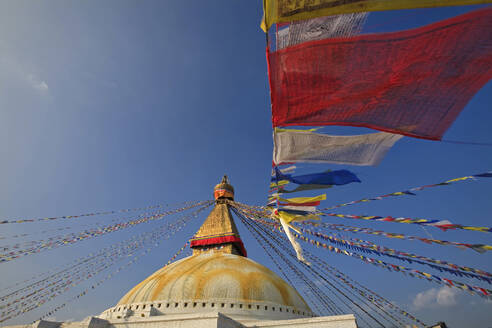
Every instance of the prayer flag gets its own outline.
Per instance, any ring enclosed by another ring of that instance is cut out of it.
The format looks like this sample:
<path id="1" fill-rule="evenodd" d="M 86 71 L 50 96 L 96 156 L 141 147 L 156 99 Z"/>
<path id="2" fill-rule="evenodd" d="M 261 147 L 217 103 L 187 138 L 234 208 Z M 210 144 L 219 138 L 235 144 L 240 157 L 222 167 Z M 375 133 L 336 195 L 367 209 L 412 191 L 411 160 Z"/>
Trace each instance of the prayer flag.
<path id="1" fill-rule="evenodd" d="M 291 198 L 287 199 L 278 197 L 277 199 L 282 202 L 287 203 L 290 205 L 297 204 L 301 204 L 317 202 L 322 200 L 326 200 L 326 194 L 322 194 L 322 195 L 311 197 L 301 197 Z M 309 206 L 311 205 L 307 205 L 305 206 Z"/>
<path id="2" fill-rule="evenodd" d="M 318 209 L 314 206 L 294 206 L 288 205 L 290 206 L 283 206 L 278 210 L 290 210 L 295 211 L 312 212 L 316 212 L 317 210 Z M 304 213 L 307 214 L 309 213 Z"/>
<path id="3" fill-rule="evenodd" d="M 291 46 L 305 42 L 319 40 L 328 38 L 347 37 L 359 34 L 366 20 L 368 13 L 352 13 L 352 14 L 329 16 L 294 22 L 285 27 L 279 27 L 276 33 L 276 50 L 282 49 Z"/>
<path id="4" fill-rule="evenodd" d="M 271 188 L 277 187 L 285 185 L 289 183 L 289 181 L 285 180 L 281 180 L 283 181 L 273 182 L 270 184 L 270 188 Z"/>
<path id="5" fill-rule="evenodd" d="M 491 0 L 346 0 L 342 1 L 338 0 L 265 0 L 264 5 L 264 14 L 261 25 L 262 30 L 266 32 L 271 25 L 282 22 L 289 22 L 314 18 L 318 17 L 360 12 L 364 12 L 394 10 L 418 8 L 427 8 L 447 6 L 454 6 L 491 3 Z"/>
<path id="6" fill-rule="evenodd" d="M 307 42 L 268 54 L 272 104 L 272 120 L 274 126 L 307 125 L 340 125 L 359 126 L 426 139 L 439 140 L 476 92 L 492 78 L 492 8 L 476 11 L 416 29 L 390 33 L 364 35 L 355 37 Z"/>
<path id="7" fill-rule="evenodd" d="M 283 129 L 283 132 L 274 131 L 274 162 L 281 162 L 286 161 L 295 162 L 318 163 L 326 163 L 356 165 L 378 165 L 387 152 L 402 136 L 383 132 L 362 135 L 346 136 L 336 136 L 306 132 L 293 132 Z"/>
<path id="8" fill-rule="evenodd" d="M 280 194 L 297 192 L 311 190 L 328 189 L 333 187 L 332 185 L 328 185 L 310 184 L 302 184 L 304 185 L 300 185 L 296 188 L 292 190 L 281 189 L 277 192 Z"/>
<path id="9" fill-rule="evenodd" d="M 308 220 L 319 220 L 320 218 L 316 215 L 311 213 L 299 214 L 295 213 L 295 211 L 290 211 L 279 209 L 276 213 L 277 215 L 285 220 L 285 222 L 289 223 L 289 224 L 293 222 L 300 222 Z"/>
<path id="10" fill-rule="evenodd" d="M 353 182 L 361 182 L 355 174 L 347 170 L 337 170 L 335 171 L 331 171 L 319 173 L 310 174 L 295 176 L 288 175 L 284 175 L 277 171 L 276 176 L 277 179 L 287 180 L 300 185 L 307 184 L 330 185 L 344 185 Z"/>

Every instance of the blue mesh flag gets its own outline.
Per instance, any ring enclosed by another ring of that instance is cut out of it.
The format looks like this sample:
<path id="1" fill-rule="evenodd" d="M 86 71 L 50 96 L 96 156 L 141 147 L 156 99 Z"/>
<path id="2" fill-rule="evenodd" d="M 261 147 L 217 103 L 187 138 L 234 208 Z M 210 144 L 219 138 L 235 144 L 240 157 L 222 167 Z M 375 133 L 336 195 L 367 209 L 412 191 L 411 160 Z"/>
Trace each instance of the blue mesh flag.
<path id="1" fill-rule="evenodd" d="M 340 170 L 317 173 L 295 176 L 290 175 L 286 174 L 282 174 L 276 167 L 275 169 L 276 173 L 276 177 L 272 178 L 272 181 L 281 180 L 287 180 L 294 183 L 302 185 L 305 184 L 330 185 L 343 185 L 348 184 L 354 182 L 361 182 L 359 178 L 353 173 L 347 170 Z"/>

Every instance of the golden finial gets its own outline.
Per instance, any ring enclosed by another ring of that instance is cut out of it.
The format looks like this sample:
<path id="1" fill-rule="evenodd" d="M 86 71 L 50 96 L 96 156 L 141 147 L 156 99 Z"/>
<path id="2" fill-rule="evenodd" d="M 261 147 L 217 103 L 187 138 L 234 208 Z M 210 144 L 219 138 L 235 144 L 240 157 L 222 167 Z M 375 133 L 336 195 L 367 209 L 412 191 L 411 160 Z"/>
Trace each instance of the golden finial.
<path id="1" fill-rule="evenodd" d="M 234 190 L 233 186 L 229 184 L 229 181 L 227 175 L 224 175 L 222 179 L 220 184 L 216 185 L 214 189 L 214 198 L 217 199 L 227 199 L 234 200 Z"/>

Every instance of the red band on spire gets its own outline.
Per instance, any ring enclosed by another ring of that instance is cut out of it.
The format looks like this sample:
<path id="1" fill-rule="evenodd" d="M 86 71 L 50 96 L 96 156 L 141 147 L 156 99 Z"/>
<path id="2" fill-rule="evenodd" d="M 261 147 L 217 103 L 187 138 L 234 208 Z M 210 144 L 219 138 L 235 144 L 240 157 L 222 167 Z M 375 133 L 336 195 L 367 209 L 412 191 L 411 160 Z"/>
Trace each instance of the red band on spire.
<path id="1" fill-rule="evenodd" d="M 192 248 L 198 246 L 214 245 L 218 245 L 227 243 L 231 243 L 237 246 L 239 250 L 244 257 L 247 257 L 247 253 L 243 243 L 239 236 L 233 235 L 229 235 L 231 236 L 222 236 L 212 237 L 204 239 L 194 239 L 190 240 L 190 247 Z"/>

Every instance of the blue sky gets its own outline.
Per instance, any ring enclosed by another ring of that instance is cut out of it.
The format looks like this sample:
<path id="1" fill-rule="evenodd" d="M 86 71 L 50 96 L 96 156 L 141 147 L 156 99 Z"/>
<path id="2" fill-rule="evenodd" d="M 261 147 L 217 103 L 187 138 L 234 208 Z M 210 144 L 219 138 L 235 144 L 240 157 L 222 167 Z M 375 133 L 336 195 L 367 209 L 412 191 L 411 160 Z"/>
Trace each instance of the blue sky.
<path id="1" fill-rule="evenodd" d="M 80 214 L 95 210 L 118 209 L 164 203 L 173 204 L 188 200 L 211 199 L 213 187 L 225 173 L 230 176 L 238 202 L 264 205 L 270 176 L 272 147 L 269 96 L 265 55 L 265 35 L 259 28 L 261 1 L 28 1 L 0 1 L 0 219 Z M 404 137 L 378 167 L 302 166 L 299 172 L 344 168 L 353 170 L 363 182 L 329 190 L 326 206 L 492 170 L 492 153 L 490 147 L 427 141 Z M 328 253 L 320 253 L 330 263 L 430 323 L 444 320 L 452 327 L 484 327 L 490 322 L 491 303 L 461 292 L 439 298 L 440 286 L 363 264 L 355 260 Z M 490 226 L 492 181 L 484 179 L 420 192 L 417 197 L 403 197 L 353 206 L 340 212 L 352 214 L 386 215 L 446 219 L 460 224 Z M 116 303 L 127 290 L 164 264 L 199 226 L 198 220 L 133 266 L 57 315 L 56 319 L 78 319 L 101 312 Z M 151 230 L 156 224 L 143 226 L 2 264 L 0 288 L 10 285 L 139 232 Z M 492 143 L 490 126 L 492 87 L 490 82 L 475 96 L 445 135 L 443 139 Z M 419 26 L 475 9 L 470 6 L 369 14 L 365 32 L 385 32 Z M 491 255 L 456 249 L 360 236 L 383 245 L 492 271 Z M 3 225 L 0 231 L 3 235 L 73 226 L 75 232 L 80 227 L 107 223 L 119 216 L 37 224 Z M 423 228 L 407 225 L 336 219 L 328 221 L 424 236 Z M 476 232 L 445 232 L 428 228 L 433 237 L 447 240 L 491 244 L 490 235 Z M 242 225 L 237 223 L 252 258 L 276 270 Z M 81 285 L 63 297 L 7 324 L 30 322 L 79 290 Z M 328 127 L 321 131 L 337 134 L 364 133 L 369 129 Z"/>

